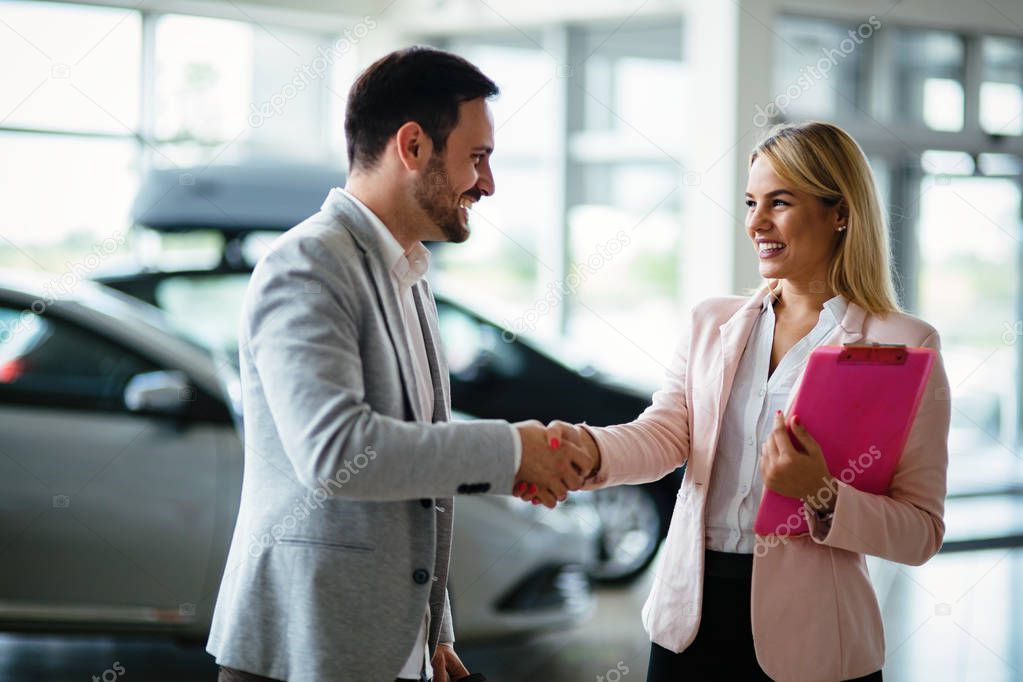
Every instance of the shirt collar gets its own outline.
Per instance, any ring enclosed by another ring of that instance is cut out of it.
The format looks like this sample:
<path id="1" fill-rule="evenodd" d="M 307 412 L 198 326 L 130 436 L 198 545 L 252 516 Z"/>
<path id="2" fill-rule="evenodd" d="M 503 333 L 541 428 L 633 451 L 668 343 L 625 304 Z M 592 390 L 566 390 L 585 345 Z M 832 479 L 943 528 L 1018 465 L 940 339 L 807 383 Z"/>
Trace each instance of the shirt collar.
<path id="1" fill-rule="evenodd" d="M 430 251 L 420 242 L 415 242 L 411 248 L 406 252 L 390 231 L 377 215 L 356 197 L 342 188 L 334 188 L 352 200 L 363 213 L 378 235 L 383 251 L 382 255 L 391 272 L 402 287 L 410 287 L 416 282 L 425 276 L 429 268 L 430 258 Z"/>
<path id="2" fill-rule="evenodd" d="M 824 306 L 830 313 L 836 324 L 840 324 L 844 318 L 848 307 L 848 301 L 840 294 L 825 302 Z"/>
<path id="3" fill-rule="evenodd" d="M 824 309 L 832 317 L 835 324 L 840 324 L 844 317 L 848 307 L 848 301 L 843 295 L 839 294 L 824 303 Z M 761 311 L 765 311 L 769 307 L 773 306 L 774 302 L 780 297 L 780 288 L 777 294 L 773 288 L 768 287 L 767 292 L 763 299 Z"/>

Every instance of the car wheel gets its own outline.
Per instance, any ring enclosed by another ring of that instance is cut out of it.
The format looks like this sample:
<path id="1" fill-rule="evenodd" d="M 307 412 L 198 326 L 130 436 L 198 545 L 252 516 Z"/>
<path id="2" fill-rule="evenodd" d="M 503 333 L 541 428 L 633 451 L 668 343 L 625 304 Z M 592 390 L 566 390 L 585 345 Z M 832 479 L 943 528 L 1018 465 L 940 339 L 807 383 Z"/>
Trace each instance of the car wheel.
<path id="1" fill-rule="evenodd" d="M 600 519 L 602 529 L 598 535 L 597 559 L 589 572 L 592 579 L 605 583 L 628 583 L 640 575 L 652 561 L 656 554 L 664 533 L 665 524 L 656 491 L 652 486 L 622 485 L 593 491 L 592 503 Z"/>

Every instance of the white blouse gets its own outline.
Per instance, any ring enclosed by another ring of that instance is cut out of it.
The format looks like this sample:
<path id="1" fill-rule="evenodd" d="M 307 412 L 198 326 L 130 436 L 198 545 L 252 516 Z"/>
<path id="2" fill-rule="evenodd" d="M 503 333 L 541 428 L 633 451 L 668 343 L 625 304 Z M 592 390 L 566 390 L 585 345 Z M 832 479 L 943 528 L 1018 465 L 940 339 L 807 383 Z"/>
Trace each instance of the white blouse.
<path id="1" fill-rule="evenodd" d="M 706 526 L 706 547 L 712 550 L 735 553 L 752 553 L 755 545 L 754 522 L 761 498 L 763 485 L 760 473 L 759 460 L 762 448 L 773 428 L 773 414 L 787 407 L 793 386 L 805 367 L 811 352 L 828 338 L 843 318 L 847 307 L 847 300 L 840 295 L 827 301 L 814 328 L 788 350 L 772 374 L 768 377 L 775 330 L 774 295 L 768 294 L 764 299 L 762 310 L 755 322 L 738 366 L 724 414 L 709 486 Z"/>

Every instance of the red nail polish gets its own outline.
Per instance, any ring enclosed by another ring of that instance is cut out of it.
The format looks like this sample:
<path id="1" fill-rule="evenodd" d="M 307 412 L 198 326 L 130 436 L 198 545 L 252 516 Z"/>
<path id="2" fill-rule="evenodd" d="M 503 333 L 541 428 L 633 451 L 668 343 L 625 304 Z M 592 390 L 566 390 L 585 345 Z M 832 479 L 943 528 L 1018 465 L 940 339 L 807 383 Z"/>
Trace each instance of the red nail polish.
<path id="1" fill-rule="evenodd" d="M 515 485 L 513 492 L 513 494 L 517 495 L 521 493 L 525 486 L 525 482 L 520 482 Z"/>
<path id="2" fill-rule="evenodd" d="M 534 505 L 536 505 L 540 504 L 540 500 L 536 498 L 535 497 L 532 501 L 533 506 Z"/>
<path id="3" fill-rule="evenodd" d="M 801 422 L 798 416 L 796 416 L 793 418 L 793 422 L 797 425 L 801 425 Z"/>
<path id="4" fill-rule="evenodd" d="M 552 437 L 550 440 L 550 447 L 553 449 L 558 449 L 560 446 L 560 441 L 557 437 Z"/>
<path id="5" fill-rule="evenodd" d="M 534 494 L 539 491 L 538 490 L 538 486 L 535 484 L 531 484 L 529 488 L 529 494 Z"/>

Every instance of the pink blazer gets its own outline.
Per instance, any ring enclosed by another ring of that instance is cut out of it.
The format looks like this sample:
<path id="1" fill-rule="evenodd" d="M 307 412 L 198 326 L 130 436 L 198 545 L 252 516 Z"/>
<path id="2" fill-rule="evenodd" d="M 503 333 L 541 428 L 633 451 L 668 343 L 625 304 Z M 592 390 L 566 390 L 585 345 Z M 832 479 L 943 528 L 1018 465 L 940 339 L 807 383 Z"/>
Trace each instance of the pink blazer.
<path id="1" fill-rule="evenodd" d="M 841 680 L 866 675 L 883 667 L 885 648 L 881 615 L 863 555 L 869 554 L 904 564 L 921 565 L 937 552 L 942 542 L 950 406 L 948 381 L 939 354 L 888 495 L 869 494 L 840 483 L 830 531 L 811 518 L 811 534 L 784 539 L 758 537 L 753 560 L 751 618 L 757 660 L 768 675 L 777 680 Z M 653 395 L 652 405 L 631 423 L 603 428 L 587 427 L 600 449 L 603 464 L 587 488 L 652 481 L 688 462 L 650 594 L 642 610 L 643 624 L 653 642 L 678 653 L 693 642 L 700 624 L 704 565 L 706 500 L 722 418 L 738 363 L 767 290 L 766 286 L 751 297 L 728 297 L 706 300 L 693 309 L 690 328 L 679 343 L 663 387 Z M 850 302 L 842 322 L 826 343 L 830 345 L 877 342 L 939 348 L 939 336 L 933 327 L 909 315 L 893 313 L 883 319 Z"/>

